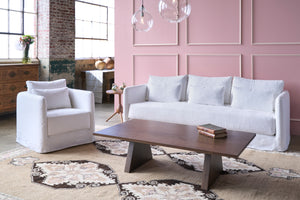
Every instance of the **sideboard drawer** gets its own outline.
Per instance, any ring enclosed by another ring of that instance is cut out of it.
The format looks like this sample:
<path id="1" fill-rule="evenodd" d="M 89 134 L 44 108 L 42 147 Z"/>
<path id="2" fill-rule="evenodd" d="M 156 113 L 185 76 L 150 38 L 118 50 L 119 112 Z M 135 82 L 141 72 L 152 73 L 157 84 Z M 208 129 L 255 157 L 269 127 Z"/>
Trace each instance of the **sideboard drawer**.
<path id="1" fill-rule="evenodd" d="M 6 112 L 10 111 L 14 111 L 16 107 L 16 95 L 0 95 L 0 110 L 2 110 Z"/>
<path id="2" fill-rule="evenodd" d="M 8 94 L 13 94 L 23 91 L 27 90 L 26 89 L 26 83 L 24 82 L 16 82 L 12 83 L 0 84 L 0 93 L 1 95 Z"/>
<path id="3" fill-rule="evenodd" d="M 39 76 L 39 64 L 1 64 L 0 67 L 0 114 L 5 114 L 9 112 L 14 112 L 16 108 L 16 99 L 17 95 L 19 92 L 27 90 L 26 87 L 26 81 L 28 80 L 32 80 L 37 81 Z"/>
<path id="4" fill-rule="evenodd" d="M 23 68 L 13 68 L 6 70 L 8 69 L 1 69 L 0 67 L 0 80 L 1 82 L 14 81 L 21 81 L 32 80 L 36 80 L 38 76 L 37 71 L 36 69 L 28 68 L 29 67 L 25 67 Z"/>
<path id="5" fill-rule="evenodd" d="M 18 70 L 18 74 L 21 80 L 27 81 L 28 80 L 37 80 L 38 76 L 38 71 L 36 69 L 32 68 L 25 67 L 23 68 Z"/>

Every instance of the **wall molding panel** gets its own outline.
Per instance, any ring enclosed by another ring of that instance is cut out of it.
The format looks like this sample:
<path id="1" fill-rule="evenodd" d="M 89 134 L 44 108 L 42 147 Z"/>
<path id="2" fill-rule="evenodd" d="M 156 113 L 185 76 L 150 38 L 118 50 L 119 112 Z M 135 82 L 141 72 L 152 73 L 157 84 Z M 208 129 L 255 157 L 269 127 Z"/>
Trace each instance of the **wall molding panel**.
<path id="1" fill-rule="evenodd" d="M 136 83 L 136 69 L 137 67 L 135 63 L 135 58 L 139 57 L 139 56 L 143 57 L 141 56 L 152 57 L 175 57 L 172 59 L 175 59 L 175 63 L 176 63 L 173 69 L 175 73 L 174 74 L 175 76 L 179 75 L 179 62 L 178 64 L 179 59 L 179 55 L 177 54 L 133 54 L 132 59 L 133 66 L 132 71 L 132 82 L 134 86 Z"/>
<path id="2" fill-rule="evenodd" d="M 277 57 L 275 58 L 284 57 L 299 57 L 299 64 L 300 62 L 300 54 L 252 54 L 251 57 L 251 78 L 254 79 L 255 79 L 255 66 L 254 61 L 255 57 Z M 291 116 L 290 121 L 296 122 L 300 122 L 300 118 L 296 117 L 292 117 Z M 292 91 L 289 91 L 290 94 L 297 95 L 298 92 Z M 292 70 L 286 70 L 286 73 L 296 73 Z M 299 99 L 299 97 L 297 98 L 297 96 L 293 96 L 295 97 L 292 99 Z M 286 66 L 282 66 L 282 68 L 286 69 Z M 292 103 L 295 101 L 291 101 L 291 106 L 292 108 Z M 284 83 L 286 85 L 288 81 Z M 291 90 L 295 89 L 293 88 L 291 88 Z M 280 75 L 283 76 L 283 74 Z"/>
<path id="3" fill-rule="evenodd" d="M 295 56 L 299 56 L 300 58 L 300 54 L 251 54 L 251 77 L 252 79 L 256 78 L 254 76 L 254 57 L 258 57 L 269 56 L 279 57 L 290 56 L 294 57 Z"/>
<path id="4" fill-rule="evenodd" d="M 228 57 L 226 56 L 231 57 L 238 57 L 238 65 L 235 67 L 237 67 L 239 72 L 239 76 L 242 77 L 242 55 L 240 54 L 186 54 L 186 74 L 189 74 L 190 73 L 190 69 L 189 58 L 193 56 L 206 57 L 225 57 L 223 56 Z M 221 67 L 223 66 L 221 65 L 220 65 Z"/>
<path id="5" fill-rule="evenodd" d="M 201 41 L 191 41 L 190 34 L 193 31 L 189 29 L 192 27 L 198 26 L 196 24 L 192 24 L 189 19 L 191 17 L 187 18 L 185 25 L 186 23 L 186 44 L 191 46 L 196 45 L 241 45 L 242 43 L 242 1 L 240 0 L 234 0 L 239 4 L 238 7 L 238 16 L 235 17 L 238 18 L 238 35 L 237 33 L 238 37 L 236 40 L 237 41 L 229 41 L 231 42 L 226 41 L 222 42 L 212 41 L 207 42 Z M 200 28 L 200 30 L 205 30 L 209 28 L 207 28 Z M 212 0 L 201 0 L 204 1 L 209 2 Z M 199 0 L 195 0 L 195 3 L 199 1 L 200 2 Z M 211 11 L 212 13 L 215 11 Z M 226 5 L 228 3 L 227 1 Z M 222 24 L 222 22 L 219 23 Z M 215 23 L 217 22 L 212 22 Z"/>
<path id="6" fill-rule="evenodd" d="M 279 34 L 283 34 L 284 39 L 277 39 L 277 41 L 266 41 L 256 42 L 254 37 L 255 31 L 255 23 L 254 21 L 255 13 L 254 4 L 269 1 L 271 2 L 269 4 L 273 6 L 271 7 L 276 7 L 273 5 L 280 2 L 282 4 L 277 6 L 282 9 L 282 8 L 284 4 L 287 5 L 291 4 L 285 0 L 251 0 L 251 41 L 252 45 L 295 45 L 300 44 L 300 31 L 299 24 L 300 14 L 299 9 L 300 5 L 300 1 L 297 0 L 291 0 L 297 3 L 297 1 L 299 6 L 291 5 L 291 8 L 295 7 L 294 8 L 294 13 L 288 14 L 293 15 L 297 15 L 297 19 L 294 19 L 294 24 L 291 19 L 296 18 L 294 17 L 290 17 L 290 19 L 286 19 L 285 24 L 284 22 L 280 24 L 283 26 L 274 28 L 275 27 L 270 27 L 272 22 L 268 23 L 269 27 L 265 28 L 263 32 L 267 31 L 265 30 L 270 30 L 270 33 L 265 37 L 269 38 L 270 36 L 274 37 L 274 35 Z M 264 21 L 268 19 L 272 19 L 273 24 L 274 22 L 278 23 L 280 21 L 284 21 L 285 19 L 279 19 L 281 20 L 276 19 L 276 17 L 281 15 L 282 14 L 278 12 L 271 17 L 272 16 L 265 17 L 267 14 L 271 12 L 269 7 L 268 12 L 264 12 L 262 15 L 266 18 Z M 294 36 L 298 34 L 298 41 L 283 41 L 286 39 L 292 37 L 296 37 Z M 290 8 L 288 12 L 293 12 Z M 283 30 L 284 34 L 280 32 Z M 287 34 L 293 34 L 288 36 L 287 35 Z M 280 35 L 276 36 L 280 38 Z M 257 13 L 256 13 L 257 16 L 259 14 Z M 260 17 L 260 21 L 262 21 L 261 19 Z M 292 33 L 297 33 L 294 35 L 295 34 Z"/>

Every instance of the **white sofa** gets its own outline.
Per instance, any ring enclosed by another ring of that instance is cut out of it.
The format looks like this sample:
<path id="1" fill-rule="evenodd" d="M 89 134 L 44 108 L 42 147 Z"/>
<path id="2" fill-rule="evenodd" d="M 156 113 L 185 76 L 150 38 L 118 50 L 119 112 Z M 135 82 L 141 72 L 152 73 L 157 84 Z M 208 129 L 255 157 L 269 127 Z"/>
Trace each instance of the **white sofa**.
<path id="1" fill-rule="evenodd" d="M 123 116 L 125 121 L 132 119 L 138 119 L 151 120 L 191 125 L 196 125 L 210 123 L 223 127 L 229 130 L 233 130 L 256 133 L 256 136 L 248 147 L 256 149 L 274 151 L 283 151 L 287 150 L 290 140 L 290 100 L 288 91 L 283 90 L 284 85 L 283 81 L 264 80 L 255 80 L 236 77 L 203 77 L 191 75 L 171 77 L 164 77 L 150 76 L 148 84 L 126 87 L 124 91 L 123 101 L 124 111 Z"/>
<path id="2" fill-rule="evenodd" d="M 54 81 L 27 81 L 28 91 L 20 92 L 17 96 L 17 134 L 16 141 L 22 145 L 31 149 L 39 153 L 46 153 L 74 146 L 93 142 L 93 133 L 95 129 L 94 112 L 95 111 L 94 96 L 92 92 L 88 91 L 66 88 L 66 79 L 62 79 Z"/>

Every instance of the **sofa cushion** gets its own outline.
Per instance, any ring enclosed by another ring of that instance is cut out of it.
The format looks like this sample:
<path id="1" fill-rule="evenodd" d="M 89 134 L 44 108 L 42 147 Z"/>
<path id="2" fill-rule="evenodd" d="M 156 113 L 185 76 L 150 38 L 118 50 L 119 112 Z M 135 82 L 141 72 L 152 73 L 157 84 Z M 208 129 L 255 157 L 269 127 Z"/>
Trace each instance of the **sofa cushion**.
<path id="1" fill-rule="evenodd" d="M 179 84 L 175 85 L 171 85 L 167 87 L 161 88 L 161 86 L 156 84 L 150 84 L 149 87 L 149 101 L 164 102 L 178 102 L 180 99 L 180 95 L 181 85 Z"/>
<path id="2" fill-rule="evenodd" d="M 188 76 L 187 96 L 188 100 L 190 97 L 190 93 L 191 87 L 197 87 L 204 86 L 209 88 L 220 87 L 224 87 L 224 103 L 226 104 L 230 104 L 231 96 L 230 97 L 231 91 L 232 77 L 206 77 L 191 75 Z M 199 87 L 199 92 L 201 92 L 200 88 Z"/>
<path id="3" fill-rule="evenodd" d="M 242 78 L 238 77 L 234 77 L 233 81 L 232 92 L 232 107 L 243 109 L 258 110 L 258 111 L 273 112 L 276 97 L 283 91 L 284 86 L 284 82 L 281 80 L 255 80 Z"/>
<path id="4" fill-rule="evenodd" d="M 71 108 L 71 104 L 69 96 L 69 92 L 67 87 L 63 87 L 65 88 L 49 89 L 33 89 L 30 91 L 34 94 L 41 95 L 39 96 L 44 96 L 46 100 L 47 109 L 50 110 L 50 109 L 65 108 Z"/>
<path id="5" fill-rule="evenodd" d="M 166 77 L 154 76 L 150 76 L 148 82 L 147 86 L 148 90 L 148 100 L 151 101 L 168 102 L 172 102 L 181 100 L 185 100 L 185 96 L 187 81 L 187 76 L 174 76 Z"/>
<path id="6" fill-rule="evenodd" d="M 190 86 L 189 94 L 189 98 L 188 103 L 204 104 L 209 105 L 224 105 L 224 93 L 225 91 L 223 86 L 217 86 L 212 88 L 204 86 Z"/>
<path id="7" fill-rule="evenodd" d="M 66 80 L 64 79 L 58 79 L 60 80 L 48 81 L 26 81 L 27 89 L 30 92 L 32 92 L 32 89 L 50 89 L 61 88 L 66 87 Z"/>
<path id="8" fill-rule="evenodd" d="M 67 108 L 63 109 L 47 110 L 48 126 L 48 134 L 49 136 L 68 132 L 76 130 L 87 129 L 91 128 L 90 127 L 90 113 L 87 111 L 79 109 L 69 108 Z"/>
<path id="9" fill-rule="evenodd" d="M 140 119 L 160 121 L 166 122 L 183 124 L 192 125 L 196 125 L 209 123 L 217 125 L 228 129 L 229 130 L 233 130 L 257 133 L 258 134 L 271 135 L 275 135 L 275 118 L 274 113 L 270 113 L 266 112 L 251 110 L 245 110 L 229 107 L 231 106 L 216 106 L 196 104 L 192 104 L 185 102 L 162 103 L 160 102 L 145 102 L 141 103 L 130 104 L 129 117 L 131 119 Z"/>

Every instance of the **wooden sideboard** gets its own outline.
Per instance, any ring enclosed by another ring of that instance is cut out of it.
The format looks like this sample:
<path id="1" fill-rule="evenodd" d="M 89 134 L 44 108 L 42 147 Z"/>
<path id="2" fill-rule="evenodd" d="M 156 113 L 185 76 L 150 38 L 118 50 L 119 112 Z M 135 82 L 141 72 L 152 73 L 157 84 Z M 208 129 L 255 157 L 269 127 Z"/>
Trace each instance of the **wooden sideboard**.
<path id="1" fill-rule="evenodd" d="M 16 99 L 17 95 L 19 92 L 27 90 L 26 85 L 26 81 L 29 80 L 38 80 L 39 74 L 39 64 L 0 64 L 0 114 L 6 114 L 4 113 L 14 112 L 16 109 Z"/>

